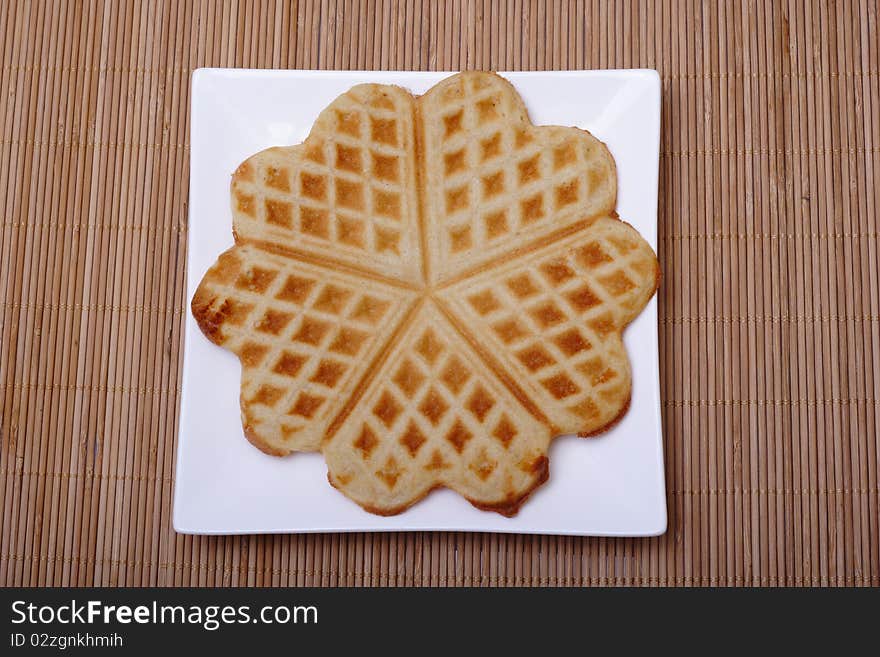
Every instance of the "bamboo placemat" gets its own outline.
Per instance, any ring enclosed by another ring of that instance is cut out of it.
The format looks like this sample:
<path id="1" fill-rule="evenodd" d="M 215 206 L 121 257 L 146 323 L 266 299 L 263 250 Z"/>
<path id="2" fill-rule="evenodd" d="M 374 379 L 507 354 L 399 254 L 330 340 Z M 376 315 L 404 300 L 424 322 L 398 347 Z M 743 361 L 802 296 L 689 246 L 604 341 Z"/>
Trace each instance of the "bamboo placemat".
<path id="1" fill-rule="evenodd" d="M 880 66 L 877 2 L 528 2 L 331 1 L 317 2 L 11 2 L 0 3 L 0 181 L 2 286 L 0 316 L 0 467 L 0 583 L 22 585 L 362 585 L 632 584 L 637 585 L 877 585 L 880 581 L 880 297 L 877 211 L 880 204 Z M 174 534 L 170 522 L 180 380 L 187 225 L 189 75 L 200 66 L 368 69 L 541 69 L 647 67 L 660 70 L 663 87 L 659 249 L 663 270 L 659 323 L 669 519 L 669 533 L 653 540 L 441 534 L 188 537 Z"/>

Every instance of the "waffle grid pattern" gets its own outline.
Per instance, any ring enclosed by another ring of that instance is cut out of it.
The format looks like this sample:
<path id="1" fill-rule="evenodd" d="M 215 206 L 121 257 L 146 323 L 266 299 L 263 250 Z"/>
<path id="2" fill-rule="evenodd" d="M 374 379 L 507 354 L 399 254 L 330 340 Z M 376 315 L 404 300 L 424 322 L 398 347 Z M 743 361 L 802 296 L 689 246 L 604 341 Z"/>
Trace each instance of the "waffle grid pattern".
<path id="1" fill-rule="evenodd" d="M 645 288 L 636 283 L 652 275 L 650 257 L 632 236 L 618 230 L 615 220 L 599 219 L 588 232 L 589 240 L 579 235 L 529 256 L 524 262 L 490 271 L 451 288 L 444 297 L 468 327 L 483 327 L 479 334 L 489 336 L 504 364 L 544 407 L 563 406 L 571 415 L 558 427 L 562 433 L 588 432 L 610 421 L 629 380 L 629 363 L 620 336 L 622 330 L 644 303 Z"/>
<path id="2" fill-rule="evenodd" d="M 549 127 L 533 128 L 518 97 L 503 79 L 461 76 L 441 83 L 425 97 L 426 112 L 441 117 L 426 127 L 428 174 L 434 185 L 429 186 L 428 194 L 433 196 L 428 206 L 435 211 L 428 223 L 441 250 L 435 257 L 440 260 L 440 279 L 459 273 L 463 263 L 485 262 L 552 228 L 559 229 L 586 216 L 595 216 L 613 211 L 616 191 L 613 162 L 605 147 L 586 131 Z"/>
<path id="3" fill-rule="evenodd" d="M 465 345 L 452 327 L 429 305 L 410 326 L 407 337 L 376 379 L 377 383 L 363 399 L 358 412 L 330 442 L 325 451 L 334 484 L 349 490 L 360 503 L 393 510 L 403 507 L 438 483 L 453 485 L 467 492 L 470 499 L 494 501 L 499 489 L 513 498 L 530 488 L 540 471 L 550 436 L 547 427 L 525 414 L 515 398 L 479 365 L 478 357 Z"/>
<path id="4" fill-rule="evenodd" d="M 270 256 L 251 247 L 241 246 L 225 257 L 236 259 L 226 280 L 216 277 L 209 282 L 210 293 L 205 312 L 223 322 L 221 343 L 239 356 L 242 364 L 241 401 L 244 418 L 270 450 L 317 449 L 324 431 L 345 400 L 339 393 L 362 375 L 365 368 L 364 356 L 374 354 L 378 343 L 389 334 L 388 319 L 401 309 L 402 293 L 374 286 L 366 292 L 357 279 L 325 271 L 291 260 Z"/>
<path id="5" fill-rule="evenodd" d="M 405 256 L 417 247 L 418 230 L 413 189 L 412 120 L 412 98 L 401 90 L 373 85 L 362 85 L 341 96 L 331 108 L 321 114 L 305 146 L 267 149 L 246 161 L 236 173 L 233 183 L 235 229 L 242 237 L 286 243 L 299 240 L 329 257 L 344 255 L 349 262 L 372 261 L 373 266 L 383 269 L 390 267 L 396 275 L 406 277 L 414 275 Z M 294 149 L 301 151 L 298 157 L 292 157 Z"/>

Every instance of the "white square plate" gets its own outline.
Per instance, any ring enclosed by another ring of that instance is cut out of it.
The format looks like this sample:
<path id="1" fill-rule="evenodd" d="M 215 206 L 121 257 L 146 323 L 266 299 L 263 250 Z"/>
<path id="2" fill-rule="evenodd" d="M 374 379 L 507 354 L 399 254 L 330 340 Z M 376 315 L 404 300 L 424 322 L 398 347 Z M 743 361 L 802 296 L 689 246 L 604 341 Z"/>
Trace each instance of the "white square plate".
<path id="1" fill-rule="evenodd" d="M 514 519 L 478 510 L 452 491 L 439 490 L 397 517 L 380 517 L 367 513 L 330 486 L 321 454 L 297 454 L 281 459 L 262 454 L 244 439 L 239 416 L 239 363 L 235 356 L 205 340 L 187 306 L 183 381 L 173 521 L 177 532 L 205 534 L 413 530 L 442 530 L 621 536 L 658 535 L 667 529 L 659 387 L 656 295 L 624 335 L 633 368 L 633 396 L 630 410 L 613 430 L 595 439 L 557 438 L 550 452 L 551 479 L 533 494 Z M 240 162 L 263 148 L 302 142 L 320 111 L 339 94 L 361 82 L 390 83 L 421 94 L 449 73 L 403 72 L 349 72 L 200 69 L 193 73 L 187 300 L 191 299 L 202 276 L 221 252 L 233 244 L 229 195 L 230 176 Z M 618 212 L 656 248 L 660 107 L 660 81 L 653 70 L 594 71 L 504 73 L 523 97 L 534 124 L 572 125 L 585 128 L 607 144 L 615 158 L 619 179 Z"/>

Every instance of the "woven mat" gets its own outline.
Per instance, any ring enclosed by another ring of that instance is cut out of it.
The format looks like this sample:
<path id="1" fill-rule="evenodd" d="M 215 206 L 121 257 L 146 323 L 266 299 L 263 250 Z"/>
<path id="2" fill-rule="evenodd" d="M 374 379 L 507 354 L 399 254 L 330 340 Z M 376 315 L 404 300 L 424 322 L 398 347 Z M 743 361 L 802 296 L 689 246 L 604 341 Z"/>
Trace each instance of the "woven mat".
<path id="1" fill-rule="evenodd" d="M 826 2 L 447 2 L 28 2 L 0 2 L 0 263 L 0 441 L 0 583 L 34 585 L 401 585 L 617 585 L 880 585 L 880 310 L 878 214 L 880 199 L 880 65 L 877 4 L 873 0 Z M 670 529 L 663 538 L 625 540 L 429 533 L 185 538 L 170 527 L 180 381 L 187 226 L 189 75 L 200 66 L 365 69 L 541 69 L 647 67 L 659 69 L 663 83 L 659 250 L 665 280 L 659 296 L 662 389 Z"/>

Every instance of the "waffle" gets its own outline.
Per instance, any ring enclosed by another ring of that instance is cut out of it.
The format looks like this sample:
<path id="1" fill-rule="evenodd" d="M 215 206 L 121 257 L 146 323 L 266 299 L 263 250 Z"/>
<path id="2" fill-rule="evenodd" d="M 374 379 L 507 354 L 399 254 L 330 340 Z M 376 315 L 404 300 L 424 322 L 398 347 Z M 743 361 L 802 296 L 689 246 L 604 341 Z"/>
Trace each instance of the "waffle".
<path id="1" fill-rule="evenodd" d="M 243 243 L 222 254 L 203 279 L 193 299 L 191 308 L 205 336 L 239 356 L 242 368 L 240 400 L 244 433 L 255 446 L 270 454 L 281 456 L 294 451 L 316 451 L 332 419 L 337 415 L 388 340 L 395 324 L 400 322 L 412 303 L 414 293 L 375 282 L 365 291 L 362 277 L 279 255 Z"/>
<path id="2" fill-rule="evenodd" d="M 588 229 L 452 285 L 438 293 L 439 298 L 459 320 L 462 332 L 479 342 L 498 359 L 501 368 L 512 375 L 527 397 L 551 419 L 554 434 L 592 435 L 611 425 L 627 408 L 631 387 L 630 366 L 621 336 L 623 328 L 635 318 L 656 290 L 657 258 L 634 229 L 620 220 L 604 217 L 595 221 Z"/>
<path id="3" fill-rule="evenodd" d="M 499 76 L 467 72 L 442 81 L 420 99 L 425 129 L 425 180 L 428 250 L 432 264 L 432 280 L 441 280 L 494 261 L 537 240 L 574 229 L 585 220 L 614 212 L 616 198 L 616 172 L 613 158 L 605 146 L 586 131 L 570 128 L 548 127 L 535 128 L 530 124 L 524 105 L 512 85 Z"/>
<path id="4" fill-rule="evenodd" d="M 418 264 L 419 237 L 414 139 L 414 98 L 398 87 L 363 84 L 341 96 L 319 115 L 304 145 L 271 148 L 254 155 L 239 166 L 232 178 L 233 230 L 238 240 L 259 244 L 271 249 L 296 248 L 295 258 L 304 251 L 332 262 L 338 262 L 379 275 L 421 284 L 421 273 Z"/>
<path id="5" fill-rule="evenodd" d="M 459 333 L 438 304 L 429 301 L 421 306 L 355 409 L 323 447 L 331 483 L 369 511 L 385 515 L 399 513 L 439 485 L 455 489 L 480 508 L 496 510 L 507 515 L 515 512 L 526 495 L 548 477 L 547 450 L 552 436 L 547 424 L 526 409 L 507 382 L 494 371 L 483 367 L 479 352 Z"/>
<path id="6" fill-rule="evenodd" d="M 660 277 L 656 257 L 638 233 L 615 215 L 616 176 L 613 158 L 603 144 L 582 129 L 532 126 L 513 86 L 492 73 L 464 73 L 448 78 L 417 99 L 399 88 L 360 84 L 323 111 L 303 145 L 265 150 L 244 162 L 232 177 L 232 202 L 236 243 L 206 274 L 193 300 L 192 310 L 206 336 L 237 354 L 242 364 L 241 414 L 247 437 L 262 450 L 280 455 L 299 450 L 322 450 L 331 484 L 370 512 L 397 514 L 440 485 L 457 491 L 478 507 L 511 516 L 549 474 L 548 451 L 552 437 L 566 433 L 593 435 L 609 427 L 625 413 L 631 395 L 631 372 L 621 333 L 653 295 Z"/>

